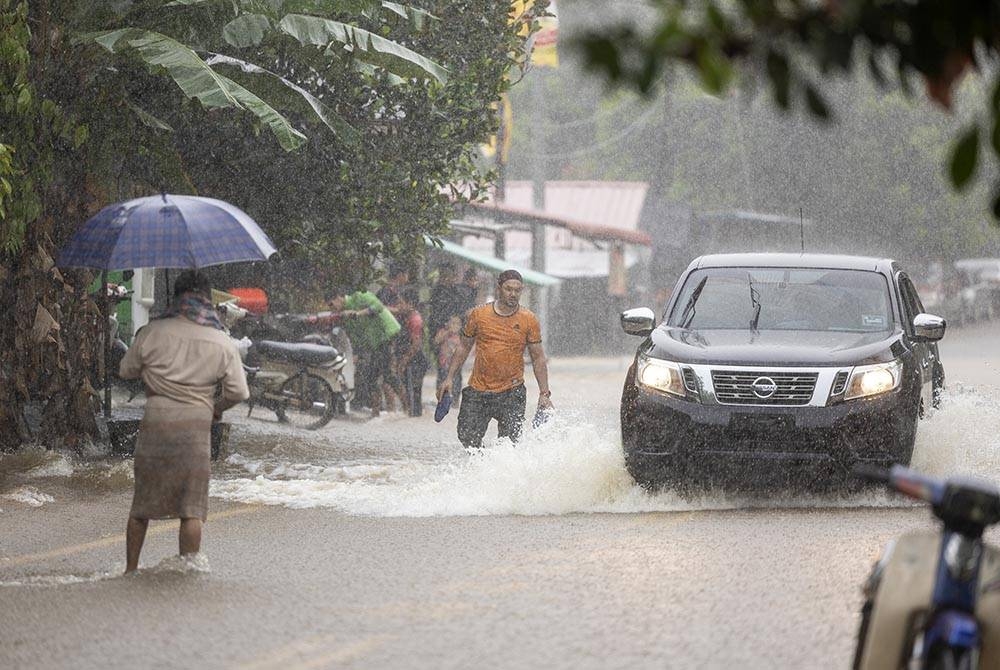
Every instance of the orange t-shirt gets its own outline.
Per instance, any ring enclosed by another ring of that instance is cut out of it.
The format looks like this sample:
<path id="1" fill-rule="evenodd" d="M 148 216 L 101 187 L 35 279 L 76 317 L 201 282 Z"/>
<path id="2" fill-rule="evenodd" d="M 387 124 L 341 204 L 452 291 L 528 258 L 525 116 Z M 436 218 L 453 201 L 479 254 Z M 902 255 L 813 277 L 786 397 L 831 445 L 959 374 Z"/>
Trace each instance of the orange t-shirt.
<path id="1" fill-rule="evenodd" d="M 495 312 L 493 302 L 471 309 L 462 332 L 463 337 L 475 339 L 476 354 L 469 385 L 477 391 L 502 392 L 524 383 L 524 367 L 523 352 L 527 345 L 541 342 L 540 326 L 537 317 L 528 309 L 521 307 L 513 315 L 501 316 Z"/>

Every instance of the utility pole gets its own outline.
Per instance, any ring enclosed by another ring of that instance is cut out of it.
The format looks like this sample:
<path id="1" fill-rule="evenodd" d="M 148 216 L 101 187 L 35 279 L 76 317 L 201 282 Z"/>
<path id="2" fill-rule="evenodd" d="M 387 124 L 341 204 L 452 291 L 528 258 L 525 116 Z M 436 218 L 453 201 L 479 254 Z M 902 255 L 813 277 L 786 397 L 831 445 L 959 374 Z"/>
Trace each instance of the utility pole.
<path id="1" fill-rule="evenodd" d="M 546 127 L 543 117 L 547 108 L 544 97 L 544 82 L 542 78 L 542 68 L 537 68 L 530 75 L 527 82 L 530 93 L 532 118 L 536 121 L 532 126 L 532 165 L 531 170 L 532 182 L 533 208 L 538 213 L 545 212 L 545 186 L 547 166 L 547 144 L 543 129 Z M 531 269 L 544 273 L 546 269 L 546 225 L 534 221 L 531 225 L 531 250 L 530 265 Z M 542 329 L 544 347 L 548 345 L 548 289 L 539 287 L 531 292 L 530 308 L 538 316 Z"/>

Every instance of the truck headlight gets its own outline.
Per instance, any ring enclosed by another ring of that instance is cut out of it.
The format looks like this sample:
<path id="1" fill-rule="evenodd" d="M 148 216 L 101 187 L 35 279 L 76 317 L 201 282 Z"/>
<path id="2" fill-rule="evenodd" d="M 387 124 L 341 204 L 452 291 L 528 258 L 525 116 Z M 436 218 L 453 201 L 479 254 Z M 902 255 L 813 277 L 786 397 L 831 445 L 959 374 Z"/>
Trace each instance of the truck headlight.
<path id="1" fill-rule="evenodd" d="M 676 363 L 653 358 L 643 358 L 639 360 L 638 372 L 636 378 L 638 385 L 681 397 L 686 397 L 686 391 L 680 366 Z"/>
<path id="2" fill-rule="evenodd" d="M 896 360 L 889 363 L 861 366 L 854 367 L 848 382 L 844 398 L 846 400 L 877 395 L 893 390 L 899 386 L 901 378 L 902 366 L 900 361 Z"/>

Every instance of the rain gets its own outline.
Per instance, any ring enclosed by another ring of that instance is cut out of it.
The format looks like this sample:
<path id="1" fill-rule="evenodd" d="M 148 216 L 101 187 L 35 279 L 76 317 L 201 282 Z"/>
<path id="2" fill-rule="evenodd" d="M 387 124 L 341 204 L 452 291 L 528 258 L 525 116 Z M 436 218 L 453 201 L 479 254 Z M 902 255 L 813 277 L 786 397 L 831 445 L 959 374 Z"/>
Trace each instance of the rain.
<path id="1" fill-rule="evenodd" d="M 16 24 L 61 41 L 46 19 L 86 35 L 74 44 L 99 66 L 87 75 L 124 116 L 118 120 L 81 102 L 77 84 L 34 74 L 31 93 L 14 99 L 14 65 L 0 72 L 9 131 L 0 130 L 0 281 L 6 316 L 0 377 L 12 411 L 0 412 L 0 666 L 13 668 L 166 667 L 247 668 L 821 668 L 932 667 L 934 617 L 893 621 L 890 612 L 947 611 L 979 627 L 979 668 L 1000 666 L 1000 639 L 988 623 L 1000 614 L 1000 496 L 1000 227 L 997 223 L 996 48 L 976 32 L 960 72 L 926 73 L 899 53 L 899 31 L 881 43 L 861 26 L 844 56 L 833 38 L 772 34 L 746 17 L 746 3 L 658 3 L 585 0 L 370 3 L 158 3 L 105 3 L 76 17 L 0 0 L 0 38 Z M 17 162 L 40 134 L 22 113 L 34 103 L 68 129 L 28 162 Z M 930 602 L 939 557 L 974 604 Z M 163 429 L 163 408 L 177 398 L 199 409 Z M 53 182 L 36 203 L 24 194 L 28 176 Z M 150 502 L 150 487 L 175 480 L 183 491 Z M 92 184 L 65 161 L 84 152 Z M 973 577 L 958 577 L 966 555 L 976 562 Z M 211 287 L 186 289 L 194 269 Z M 162 370 L 188 365 L 180 384 Z M 928 588 L 899 586 L 915 573 Z"/>

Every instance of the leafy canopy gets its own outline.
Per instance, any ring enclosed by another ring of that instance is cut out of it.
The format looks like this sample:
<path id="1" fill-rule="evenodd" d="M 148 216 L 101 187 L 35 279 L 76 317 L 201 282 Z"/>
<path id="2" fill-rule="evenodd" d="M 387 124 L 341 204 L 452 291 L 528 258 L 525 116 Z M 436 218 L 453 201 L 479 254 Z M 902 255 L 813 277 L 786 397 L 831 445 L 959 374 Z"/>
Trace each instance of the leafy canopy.
<path id="1" fill-rule="evenodd" d="M 296 53 L 302 70 L 316 72 L 316 58 L 349 59 L 358 67 L 385 70 L 397 84 L 405 79 L 447 81 L 448 73 L 442 65 L 395 41 L 333 16 L 364 16 L 379 24 L 404 21 L 413 29 L 421 29 L 434 18 L 430 13 L 393 2 L 364 2 L 357 0 L 177 0 L 158 6 L 135 2 L 103 2 L 106 11 L 97 13 L 104 21 L 89 19 L 86 24 L 115 23 L 121 27 L 83 32 L 77 38 L 80 43 L 93 43 L 112 53 L 134 54 L 151 70 L 167 74 L 187 97 L 198 100 L 205 108 L 229 108 L 247 110 L 270 129 L 285 150 L 298 149 L 307 137 L 295 127 L 286 110 L 298 107 L 296 101 L 285 99 L 270 103 L 255 91 L 257 78 L 271 79 L 285 86 L 289 95 L 298 97 L 324 126 L 346 141 L 357 142 L 358 135 L 338 112 L 325 104 L 307 89 L 322 88 L 324 81 L 315 73 L 305 87 L 273 72 L 271 66 L 279 49 L 290 54 L 287 43 L 290 39 L 303 49 Z M 221 70 L 235 70 L 251 77 L 245 86 Z M 166 126 L 150 113 L 139 110 L 145 123 Z M 256 63 L 239 56 L 250 49 L 260 58 Z"/>

